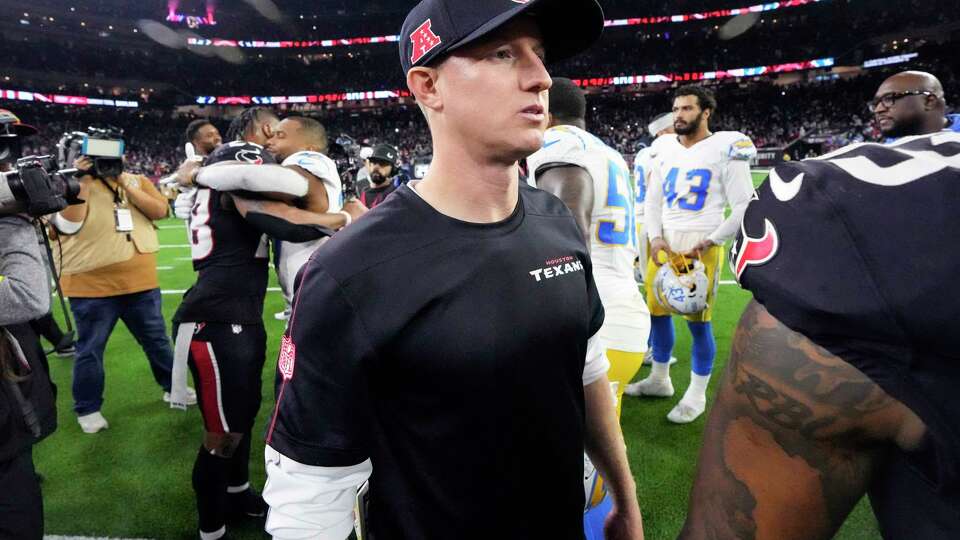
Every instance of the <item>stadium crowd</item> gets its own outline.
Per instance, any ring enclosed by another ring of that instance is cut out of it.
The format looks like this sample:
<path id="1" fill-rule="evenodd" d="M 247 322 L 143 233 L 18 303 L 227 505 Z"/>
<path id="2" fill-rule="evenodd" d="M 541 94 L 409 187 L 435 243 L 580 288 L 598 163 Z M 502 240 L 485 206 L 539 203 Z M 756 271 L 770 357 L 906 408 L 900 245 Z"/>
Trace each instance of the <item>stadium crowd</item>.
<path id="1" fill-rule="evenodd" d="M 740 131 L 750 136 L 758 147 L 783 147 L 798 139 L 816 137 L 826 151 L 854 142 L 879 139 L 879 134 L 864 103 L 864 97 L 893 69 L 882 69 L 851 78 L 826 77 L 822 80 L 783 85 L 773 84 L 760 78 L 737 84 L 722 84 L 715 87 L 721 103 L 714 120 L 719 129 Z M 27 141 L 27 151 L 36 154 L 55 153 L 55 143 L 64 132 L 82 130 L 93 124 L 113 125 L 124 130 L 128 149 L 127 158 L 129 170 L 155 179 L 173 172 L 182 157 L 182 134 L 188 123 L 197 117 L 195 113 L 179 114 L 164 108 L 148 106 L 136 110 L 16 103 L 20 115 L 40 127 L 40 135 Z M 333 109 L 306 112 L 322 122 L 333 136 L 346 134 L 365 147 L 383 142 L 395 144 L 400 152 L 402 166 L 412 177 L 411 164 L 418 158 L 428 159 L 432 151 L 427 127 L 417 107 L 393 104 L 381 108 Z M 662 92 L 648 90 L 642 93 L 602 93 L 588 95 L 588 123 L 603 140 L 627 156 L 631 156 L 652 141 L 645 127 L 650 120 L 669 109 L 669 98 Z M 960 94 L 960 78 L 947 62 L 936 67 L 948 97 Z M 943 48 L 926 47 L 923 58 L 935 58 Z M 211 118 L 224 133 L 229 119 Z M 935 69 L 920 61 L 918 68 Z"/>

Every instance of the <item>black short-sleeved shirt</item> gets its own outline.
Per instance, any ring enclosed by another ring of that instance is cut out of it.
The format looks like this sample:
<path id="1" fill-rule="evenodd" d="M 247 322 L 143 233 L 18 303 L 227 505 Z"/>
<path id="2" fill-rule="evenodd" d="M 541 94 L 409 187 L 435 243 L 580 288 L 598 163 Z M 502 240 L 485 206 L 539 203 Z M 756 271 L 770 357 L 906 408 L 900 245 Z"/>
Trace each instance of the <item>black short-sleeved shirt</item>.
<path id="1" fill-rule="evenodd" d="M 954 202 L 960 201 L 960 134 L 941 133 L 903 139 L 892 145 L 856 144 L 819 159 L 778 165 L 758 191 L 758 197 L 749 206 L 730 261 L 741 282 L 778 320 L 857 367 L 891 395 L 915 411 L 929 428 L 931 451 L 918 456 L 917 470 L 937 493 L 936 498 L 952 507 L 954 528 L 960 523 L 960 401 L 955 393 L 960 385 L 960 303 L 953 289 L 960 266 L 960 251 L 954 248 L 959 220 Z M 916 490 L 900 490 L 898 497 L 918 497 Z"/>
<path id="2" fill-rule="evenodd" d="M 380 204 L 391 194 L 398 188 L 393 181 L 391 181 L 381 187 L 370 187 L 362 191 L 360 195 L 360 201 L 369 208 L 374 208 Z"/>
<path id="3" fill-rule="evenodd" d="M 494 224 L 469 224 L 439 214 L 408 186 L 400 187 L 388 200 L 330 240 L 303 269 L 290 330 L 296 349 L 292 377 L 278 388 L 278 407 L 267 441 L 274 449 L 301 463 L 322 466 L 346 466 L 372 459 L 370 522 L 374 536 L 393 539 L 582 539 L 584 416 L 582 376 L 588 339 L 600 328 L 604 315 L 581 234 L 566 207 L 553 195 L 522 185 L 517 210 L 505 221 Z"/>
<path id="4" fill-rule="evenodd" d="M 194 269 L 199 272 L 196 284 L 187 291 L 174 317 L 175 322 L 220 322 L 242 324 L 262 324 L 262 313 L 268 278 L 268 258 L 267 245 L 263 240 L 263 233 L 245 220 L 220 191 L 199 187 L 189 225 L 189 232 Z M 204 166 L 226 161 L 237 161 L 254 165 L 275 163 L 275 159 L 260 146 L 252 143 L 236 141 L 219 146 L 204 162 Z"/>

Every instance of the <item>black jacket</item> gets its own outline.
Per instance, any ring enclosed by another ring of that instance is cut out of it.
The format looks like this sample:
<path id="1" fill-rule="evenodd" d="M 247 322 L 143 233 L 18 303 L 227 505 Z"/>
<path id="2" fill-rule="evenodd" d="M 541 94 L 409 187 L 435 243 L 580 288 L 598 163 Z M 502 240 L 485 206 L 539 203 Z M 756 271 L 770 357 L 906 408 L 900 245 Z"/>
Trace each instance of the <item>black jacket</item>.
<path id="1" fill-rule="evenodd" d="M 0 462 L 6 461 L 14 457 L 36 442 L 53 433 L 57 427 L 56 402 L 56 389 L 49 377 L 49 370 L 38 338 L 28 323 L 2 327 L 12 335 L 22 350 L 28 366 L 24 366 L 17 357 L 11 358 L 15 373 L 26 379 L 19 382 L 9 381 L 0 376 Z M 15 386 L 36 415 L 38 434 L 32 433 L 25 418 L 24 408 L 18 400 L 14 388 Z M 0 331 L 0 339 L 7 340 L 4 333 Z"/>

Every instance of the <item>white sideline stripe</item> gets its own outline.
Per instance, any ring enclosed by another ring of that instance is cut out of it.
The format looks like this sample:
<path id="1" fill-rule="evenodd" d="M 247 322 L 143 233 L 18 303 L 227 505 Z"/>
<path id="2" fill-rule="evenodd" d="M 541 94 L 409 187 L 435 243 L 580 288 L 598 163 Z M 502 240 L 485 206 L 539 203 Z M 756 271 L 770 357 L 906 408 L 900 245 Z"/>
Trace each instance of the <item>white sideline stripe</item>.
<path id="1" fill-rule="evenodd" d="M 186 228 L 184 224 L 180 224 L 182 225 L 164 225 L 158 226 L 158 229 L 163 230 L 180 229 L 184 229 Z"/>
<path id="2" fill-rule="evenodd" d="M 191 248 L 190 244 L 172 244 L 170 245 L 162 245 L 158 246 L 162 249 L 177 248 Z"/>
<path id="3" fill-rule="evenodd" d="M 161 290 L 161 294 L 165 295 L 178 294 L 184 294 L 187 290 L 175 289 L 168 290 Z M 266 292 L 281 292 L 281 288 L 277 287 L 269 287 Z"/>
<path id="4" fill-rule="evenodd" d="M 164 270 L 171 270 L 175 268 L 172 266 L 157 266 L 157 270 L 163 271 Z"/>
<path id="5" fill-rule="evenodd" d="M 734 280 L 721 280 L 720 283 L 722 285 L 737 285 L 737 282 Z"/>

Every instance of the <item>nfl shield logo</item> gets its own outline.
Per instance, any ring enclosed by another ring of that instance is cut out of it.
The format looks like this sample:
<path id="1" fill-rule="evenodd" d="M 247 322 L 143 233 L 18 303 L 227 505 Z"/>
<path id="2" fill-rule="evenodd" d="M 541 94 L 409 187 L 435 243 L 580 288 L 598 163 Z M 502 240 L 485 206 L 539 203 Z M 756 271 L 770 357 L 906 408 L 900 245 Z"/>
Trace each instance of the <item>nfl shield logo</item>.
<path id="1" fill-rule="evenodd" d="M 291 380 L 294 372 L 296 348 L 289 334 L 282 337 L 278 363 L 278 369 L 284 381 Z"/>

